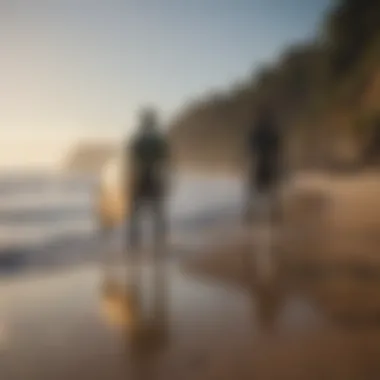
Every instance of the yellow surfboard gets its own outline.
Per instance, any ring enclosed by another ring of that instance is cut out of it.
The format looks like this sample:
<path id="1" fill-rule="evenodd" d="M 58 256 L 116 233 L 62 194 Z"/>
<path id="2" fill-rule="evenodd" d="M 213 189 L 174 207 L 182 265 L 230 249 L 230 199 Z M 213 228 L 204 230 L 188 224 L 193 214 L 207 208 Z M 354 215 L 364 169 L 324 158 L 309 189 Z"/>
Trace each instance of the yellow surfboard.
<path id="1" fill-rule="evenodd" d="M 129 178 L 128 174 L 130 171 L 128 165 L 128 161 L 124 154 L 119 153 L 108 162 L 106 164 L 101 172 L 100 177 L 99 186 L 96 203 L 97 203 L 97 213 L 100 223 L 103 227 L 112 228 L 122 223 L 127 215 L 130 208 L 130 200 L 128 196 L 128 186 Z"/>

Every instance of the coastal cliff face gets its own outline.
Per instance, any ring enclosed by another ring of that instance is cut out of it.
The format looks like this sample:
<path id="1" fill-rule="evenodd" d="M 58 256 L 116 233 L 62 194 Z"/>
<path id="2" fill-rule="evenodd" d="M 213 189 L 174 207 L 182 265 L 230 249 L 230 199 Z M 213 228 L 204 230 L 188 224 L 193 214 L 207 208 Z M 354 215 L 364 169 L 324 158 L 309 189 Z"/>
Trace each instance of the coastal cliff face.
<path id="1" fill-rule="evenodd" d="M 286 129 L 289 144 L 287 152 L 295 167 L 312 167 L 322 164 L 347 166 L 373 162 L 374 158 L 380 156 L 380 1 L 339 0 L 326 15 L 321 26 L 321 33 L 312 40 L 286 49 L 278 62 L 263 68 L 230 90 L 215 94 L 187 105 L 171 124 L 170 135 L 179 161 L 188 165 L 218 167 L 238 167 L 241 162 L 241 154 L 248 125 L 254 117 L 255 109 L 263 100 L 271 105 L 277 117 Z"/>
<path id="2" fill-rule="evenodd" d="M 359 167 L 380 161 L 380 1 L 339 0 L 323 20 L 322 33 L 312 40 L 286 49 L 281 57 L 269 67 L 264 67 L 229 90 L 208 96 L 186 105 L 169 124 L 169 137 L 177 166 L 204 169 L 238 170 L 244 163 L 243 154 L 247 130 L 254 118 L 257 107 L 264 101 L 270 105 L 285 131 L 286 139 L 285 157 L 292 168 L 313 168 L 321 165 L 329 167 Z M 69 155 L 64 164 L 65 169 L 72 171 L 97 171 L 113 153 L 114 147 L 103 144 L 82 143 L 78 145 Z"/>

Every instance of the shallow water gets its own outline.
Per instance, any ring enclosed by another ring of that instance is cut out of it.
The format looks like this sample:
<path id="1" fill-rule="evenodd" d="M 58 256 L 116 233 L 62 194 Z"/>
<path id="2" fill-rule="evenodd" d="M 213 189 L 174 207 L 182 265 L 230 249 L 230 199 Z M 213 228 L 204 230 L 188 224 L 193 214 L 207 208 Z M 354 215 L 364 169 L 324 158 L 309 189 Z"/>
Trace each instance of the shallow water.
<path id="1" fill-rule="evenodd" d="M 26 267 L 50 264 L 58 266 L 64 263 L 74 263 L 91 259 L 96 260 L 110 241 L 100 236 L 94 212 L 95 193 L 97 178 L 52 174 L 11 177 L 0 176 L 0 270 L 9 272 L 8 267 L 12 267 L 17 271 L 20 266 Z M 172 244 L 177 247 L 181 245 L 186 249 L 197 246 L 210 235 L 210 229 L 231 225 L 240 214 L 241 184 L 235 179 L 220 177 L 210 178 L 209 176 L 180 174 L 175 178 L 168 201 L 168 210 Z M 112 246 L 119 245 L 122 240 L 122 231 L 119 227 L 114 233 Z M 95 244 L 99 246 L 95 255 L 93 254 Z"/>

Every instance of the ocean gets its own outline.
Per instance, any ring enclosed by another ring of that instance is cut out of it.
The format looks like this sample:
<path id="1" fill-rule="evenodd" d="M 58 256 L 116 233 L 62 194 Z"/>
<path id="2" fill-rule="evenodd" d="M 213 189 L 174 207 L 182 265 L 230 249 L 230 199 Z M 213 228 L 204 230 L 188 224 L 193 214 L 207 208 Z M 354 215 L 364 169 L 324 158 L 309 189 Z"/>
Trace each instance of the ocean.
<path id="1" fill-rule="evenodd" d="M 25 262 L 41 265 L 54 261 L 59 262 L 58 258 L 63 255 L 66 257 L 85 256 L 83 252 L 85 246 L 88 252 L 91 242 L 96 245 L 99 234 L 94 210 L 96 189 L 98 178 L 94 176 L 83 176 L 54 173 L 40 173 L 18 174 L 0 174 L 0 267 L 5 259 L 7 263 L 17 257 Z M 235 178 L 198 174 L 188 174 L 182 173 L 174 178 L 173 185 L 168 198 L 168 212 L 172 235 L 172 243 L 187 246 L 198 243 L 208 235 L 210 229 L 227 226 L 239 217 L 242 194 L 242 186 Z"/>

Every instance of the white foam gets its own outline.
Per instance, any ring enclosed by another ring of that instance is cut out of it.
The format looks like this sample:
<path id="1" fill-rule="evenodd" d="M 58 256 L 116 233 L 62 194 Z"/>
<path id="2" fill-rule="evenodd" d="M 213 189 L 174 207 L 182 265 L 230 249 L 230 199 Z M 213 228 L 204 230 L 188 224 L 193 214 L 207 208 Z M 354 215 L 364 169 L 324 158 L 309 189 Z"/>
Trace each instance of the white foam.
<path id="1" fill-rule="evenodd" d="M 24 213 L 29 216 L 24 220 L 3 220 L 0 224 L 0 249 L 16 246 L 27 246 L 44 244 L 62 237 L 72 237 L 94 232 L 96 228 L 96 221 L 93 216 L 93 209 L 94 198 L 88 178 L 83 180 L 83 186 L 77 178 L 75 183 L 80 185 L 79 190 L 67 189 L 73 182 L 71 178 L 54 177 L 50 179 L 49 185 L 43 186 L 41 192 L 33 192 L 23 191 L 22 183 L 13 195 L 8 194 L 0 198 L 0 212 L 11 212 Z M 183 219 L 188 219 L 207 211 L 213 212 L 240 200 L 241 194 L 241 184 L 234 179 L 226 178 L 216 178 L 191 175 L 179 175 L 175 181 L 168 204 L 169 210 L 169 217 L 172 222 Z M 206 235 L 207 231 L 193 231 L 186 239 L 181 232 L 175 240 L 187 244 L 196 244 L 201 235 Z M 41 211 L 47 211 L 53 215 L 46 219 L 41 215 Z M 66 209 L 74 210 L 73 215 L 68 212 L 63 216 L 62 212 Z M 80 217 L 75 213 L 75 209 L 83 211 Z"/>

